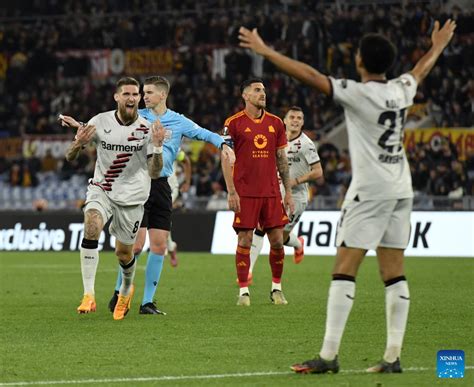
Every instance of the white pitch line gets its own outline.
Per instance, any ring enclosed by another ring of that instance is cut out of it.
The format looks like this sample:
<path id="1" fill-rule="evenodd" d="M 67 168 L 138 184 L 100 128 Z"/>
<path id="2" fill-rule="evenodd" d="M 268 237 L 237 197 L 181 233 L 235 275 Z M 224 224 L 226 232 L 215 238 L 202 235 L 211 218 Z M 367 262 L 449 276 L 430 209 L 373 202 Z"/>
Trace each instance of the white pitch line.
<path id="1" fill-rule="evenodd" d="M 199 375 L 165 376 L 150 377 L 128 378 L 89 379 L 77 380 L 36 381 L 8 382 L 0 383 L 0 386 L 21 386 L 44 385 L 71 384 L 91 384 L 114 383 L 129 383 L 133 382 L 166 381 L 193 380 L 211 379 L 234 378 L 264 376 L 286 375 L 295 374 L 289 371 L 279 372 L 270 371 L 268 372 L 254 372 L 244 373 L 222 374 Z M 411 367 L 402 369 L 406 372 L 435 371 L 435 368 L 419 367 Z M 340 374 L 367 374 L 365 369 L 359 369 L 357 370 L 341 370 Z M 474 369 L 474 366 L 466 366 L 465 369 Z"/>

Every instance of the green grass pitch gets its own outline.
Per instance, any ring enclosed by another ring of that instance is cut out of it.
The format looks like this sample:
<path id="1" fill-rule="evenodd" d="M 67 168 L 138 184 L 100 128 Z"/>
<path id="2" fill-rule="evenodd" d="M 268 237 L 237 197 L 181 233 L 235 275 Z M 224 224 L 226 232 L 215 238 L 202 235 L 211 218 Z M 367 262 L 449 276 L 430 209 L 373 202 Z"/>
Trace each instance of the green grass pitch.
<path id="1" fill-rule="evenodd" d="M 180 253 L 180 265 L 174 270 L 166 260 L 157 295 L 158 307 L 167 312 L 167 316 L 138 315 L 138 306 L 141 300 L 146 256 L 141 257 L 136 278 L 137 289 L 130 313 L 123 321 L 114 321 L 107 307 L 116 276 L 116 257 L 111 253 L 102 253 L 96 283 L 97 313 L 89 315 L 78 315 L 75 310 L 81 300 L 82 286 L 78 253 L 38 253 L 0 252 L 0 385 L 69 385 L 204 385 L 208 386 L 237 385 L 272 386 L 297 385 L 340 386 L 474 386 L 474 337 L 473 333 L 474 289 L 474 259 L 408 258 L 405 265 L 412 301 L 402 360 L 405 371 L 402 375 L 369 375 L 361 372 L 381 358 L 385 343 L 384 290 L 374 258 L 366 258 L 357 280 L 356 299 L 342 343 L 340 355 L 341 373 L 334 375 L 295 375 L 289 369 L 290 364 L 313 357 L 319 350 L 324 332 L 325 310 L 333 257 L 307 257 L 299 266 L 286 259 L 283 287 L 289 306 L 274 306 L 269 302 L 270 272 L 267 257 L 262 256 L 257 264 L 251 291 L 251 308 L 235 306 L 238 294 L 233 256 L 216 256 L 206 253 Z M 464 349 L 467 367 L 464 379 L 449 380 L 436 378 L 436 354 L 439 349 Z"/>

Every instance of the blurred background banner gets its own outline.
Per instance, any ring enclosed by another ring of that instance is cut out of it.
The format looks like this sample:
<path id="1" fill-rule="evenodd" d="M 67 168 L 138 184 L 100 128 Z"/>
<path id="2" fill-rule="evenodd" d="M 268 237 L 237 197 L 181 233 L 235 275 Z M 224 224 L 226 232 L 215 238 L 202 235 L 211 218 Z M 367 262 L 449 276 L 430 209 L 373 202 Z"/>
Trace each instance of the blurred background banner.
<path id="1" fill-rule="evenodd" d="M 456 148 L 459 160 L 465 161 L 474 151 L 474 130 L 471 128 L 420 128 L 416 129 L 405 129 L 404 145 L 407 150 L 411 150 L 415 148 L 417 144 L 427 144 L 435 151 L 440 151 L 442 148 L 444 143 L 453 144 Z"/>
<path id="2" fill-rule="evenodd" d="M 1 213 L 0 232 L 0 251 L 78 251 L 83 237 L 83 214 L 76 211 L 52 211 L 46 212 L 6 211 Z M 215 213 L 194 213 L 190 214 L 183 213 L 174 215 L 173 220 L 174 229 L 173 238 L 179 245 L 181 251 L 210 251 L 212 242 L 215 218 Z M 99 240 L 99 250 L 112 251 L 115 245 L 115 239 L 108 233 L 108 225 L 105 225 Z M 147 238 L 145 249 L 149 246 Z"/>
<path id="3" fill-rule="evenodd" d="M 121 50 L 123 49 L 115 49 L 83 50 L 74 49 L 56 52 L 56 56 L 68 71 L 68 75 L 73 75 L 90 76 L 93 80 L 106 79 L 112 76 L 120 76 L 125 74 L 129 76 L 137 76 L 155 74 L 159 74 L 166 75 L 172 73 L 174 66 L 174 52 L 177 51 L 165 48 Z"/>

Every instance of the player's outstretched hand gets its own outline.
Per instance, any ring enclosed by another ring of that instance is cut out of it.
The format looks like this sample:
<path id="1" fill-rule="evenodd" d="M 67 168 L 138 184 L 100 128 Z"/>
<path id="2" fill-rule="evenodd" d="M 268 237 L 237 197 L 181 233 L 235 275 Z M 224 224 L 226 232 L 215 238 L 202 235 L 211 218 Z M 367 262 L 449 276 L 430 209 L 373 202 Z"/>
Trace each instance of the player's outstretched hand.
<path id="1" fill-rule="evenodd" d="M 163 143 L 165 135 L 165 129 L 159 120 L 157 119 L 156 121 L 152 123 L 151 127 L 152 133 L 152 137 L 153 145 L 158 147 L 163 145 Z"/>
<path id="2" fill-rule="evenodd" d="M 265 43 L 258 33 L 256 27 L 251 31 L 244 27 L 240 27 L 239 32 L 240 47 L 248 48 L 252 50 L 258 54 L 263 55 L 270 49 Z"/>
<path id="3" fill-rule="evenodd" d="M 236 157 L 235 158 L 235 154 L 232 148 L 226 144 L 224 142 L 221 153 L 221 157 L 223 157 L 228 161 L 231 166 L 234 165 Z"/>
<path id="4" fill-rule="evenodd" d="M 286 192 L 288 193 L 285 193 L 284 201 L 285 209 L 287 210 L 288 214 L 288 216 L 290 216 L 294 213 L 295 209 L 294 201 L 290 192 Z"/>
<path id="5" fill-rule="evenodd" d="M 230 210 L 236 213 L 240 213 L 241 210 L 240 205 L 240 198 L 237 192 L 235 191 L 228 193 L 228 195 L 227 197 L 229 210 Z"/>
<path id="6" fill-rule="evenodd" d="M 76 134 L 75 141 L 81 145 L 81 146 L 85 145 L 91 141 L 95 133 L 96 129 L 95 125 L 92 125 L 88 124 L 85 126 L 80 126 Z"/>
<path id="7" fill-rule="evenodd" d="M 179 189 L 181 193 L 185 193 L 189 191 L 190 187 L 190 184 L 187 182 L 183 182 Z"/>
<path id="8" fill-rule="evenodd" d="M 439 21 L 435 21 L 433 31 L 431 37 L 433 46 L 439 47 L 442 50 L 448 45 L 453 36 L 454 32 L 456 28 L 456 23 L 454 20 L 448 19 L 440 30 L 440 25 Z"/>
<path id="9" fill-rule="evenodd" d="M 62 126 L 75 128 L 79 128 L 81 125 L 82 124 L 73 118 L 73 117 L 65 115 L 59 114 L 58 119 L 60 122 Z"/>

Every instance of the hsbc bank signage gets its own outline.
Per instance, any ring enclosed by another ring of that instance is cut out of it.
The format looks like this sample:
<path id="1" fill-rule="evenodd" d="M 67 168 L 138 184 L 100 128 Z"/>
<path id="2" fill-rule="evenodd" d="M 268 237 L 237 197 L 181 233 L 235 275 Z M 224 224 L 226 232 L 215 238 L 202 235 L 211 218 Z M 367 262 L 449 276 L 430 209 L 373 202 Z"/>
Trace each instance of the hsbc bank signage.
<path id="1" fill-rule="evenodd" d="M 405 253 L 408 256 L 446 257 L 474 257 L 474 212 L 413 212 L 411 218 L 411 232 L 409 245 Z M 305 255 L 336 255 L 335 241 L 337 224 L 341 213 L 337 211 L 305 211 L 302 216 L 294 231 L 305 239 Z M 229 211 L 220 211 L 216 215 L 211 251 L 215 254 L 234 254 L 237 243 L 237 237 L 232 228 L 233 213 Z M 268 253 L 270 247 L 266 237 L 262 253 Z M 292 248 L 285 247 L 287 253 L 292 253 Z M 375 255 L 375 251 L 369 251 L 367 255 Z"/>

